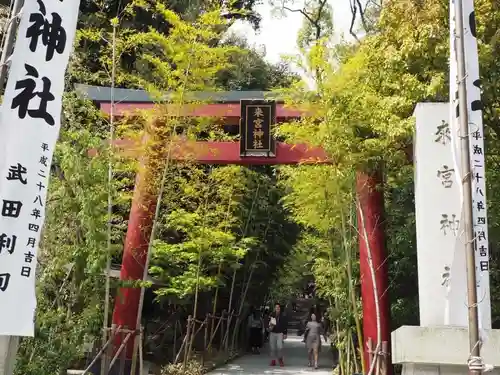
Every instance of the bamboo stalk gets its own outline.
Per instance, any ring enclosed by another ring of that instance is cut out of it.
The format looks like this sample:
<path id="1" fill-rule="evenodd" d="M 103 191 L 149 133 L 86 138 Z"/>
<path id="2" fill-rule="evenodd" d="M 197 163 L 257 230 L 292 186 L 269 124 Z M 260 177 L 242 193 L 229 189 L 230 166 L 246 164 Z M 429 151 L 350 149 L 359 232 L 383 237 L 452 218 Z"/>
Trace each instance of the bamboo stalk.
<path id="1" fill-rule="evenodd" d="M 221 326 L 221 333 L 219 341 L 219 351 L 222 351 L 223 349 L 224 339 L 225 335 L 224 330 L 225 325 L 223 323 Z M 227 311 L 225 309 L 222 313 L 222 316 L 227 315 Z M 223 321 L 223 319 L 220 320 Z"/>
<path id="2" fill-rule="evenodd" d="M 110 337 L 100 350 L 96 356 L 91 362 L 88 366 L 84 371 L 82 375 L 87 375 L 92 367 L 102 355 L 114 338 L 116 334 L 115 332 L 112 332 Z"/>
<path id="3" fill-rule="evenodd" d="M 208 349 L 211 354 L 212 348 L 211 344 L 214 337 L 217 331 L 217 330 L 223 319 L 224 311 L 221 315 L 221 318 L 217 324 L 214 332 L 214 327 L 218 301 L 219 289 L 220 289 L 219 284 L 217 284 L 214 297 L 212 311 L 212 316 L 210 328 L 210 340 L 208 345 Z M 226 214 L 226 223 L 228 223 L 229 215 L 231 211 L 231 204 L 234 190 L 232 188 L 228 203 Z M 222 261 L 219 261 L 217 273 L 217 280 L 219 281 L 221 277 L 222 267 Z"/>
<path id="4" fill-rule="evenodd" d="M 126 350 L 122 350 L 121 353 L 120 366 L 119 373 L 120 375 L 124 375 L 125 371 L 126 354 Z M 129 340 L 125 337 L 124 339 L 125 332 L 122 331 L 122 335 L 121 340 L 123 342 Z M 132 334 L 130 333 L 126 334 L 128 335 Z M 111 366 L 110 367 L 111 369 Z"/>
<path id="5" fill-rule="evenodd" d="M 230 297 L 228 311 L 230 313 L 230 317 L 228 317 L 226 332 L 226 336 L 228 332 L 229 332 L 232 315 L 232 305 L 235 283 L 237 268 L 235 267 L 234 266 L 233 275 L 231 286 Z M 227 353 L 228 347 L 228 340 L 224 340 L 225 342 L 224 349 Z"/>
<path id="6" fill-rule="evenodd" d="M 177 325 L 178 321 L 176 320 L 174 324 L 174 329 L 173 344 L 173 348 L 172 359 L 175 358 L 176 353 L 177 349 Z"/>
<path id="7" fill-rule="evenodd" d="M 353 351 L 354 360 L 355 372 L 355 373 L 359 373 L 359 368 L 358 357 L 356 354 L 356 349 L 354 344 L 354 340 L 353 339 L 352 334 L 349 336 L 350 340 L 350 344 Z"/>
<path id="8" fill-rule="evenodd" d="M 350 329 L 347 329 L 346 346 L 346 371 L 349 375 L 351 372 L 351 353 L 350 338 L 351 334 Z"/>
<path id="9" fill-rule="evenodd" d="M 225 351 L 228 352 L 229 336 L 230 329 L 229 327 L 232 321 L 233 315 L 234 315 L 234 311 L 230 313 L 227 320 L 227 327 L 223 340 Z"/>
<path id="10" fill-rule="evenodd" d="M 344 237 L 343 243 L 346 256 L 347 272 L 349 292 L 350 297 L 351 301 L 356 328 L 356 332 L 358 337 L 358 343 L 360 354 L 360 356 L 363 356 L 364 349 L 363 346 L 363 334 L 360 320 L 358 314 L 358 308 L 355 291 L 354 292 L 353 280 L 354 282 L 352 271 L 352 261 L 351 248 L 347 242 L 346 235 L 347 230 L 344 215 L 342 210 L 341 212 L 343 237 Z M 366 370 L 364 362 L 362 359 L 361 364 L 362 372 L 364 375 Z"/>
<path id="11" fill-rule="evenodd" d="M 218 330 L 219 326 L 220 326 L 222 321 L 223 321 L 222 317 L 221 317 L 218 322 L 216 326 L 214 331 L 212 332 L 209 340 L 208 347 L 210 350 L 212 347 L 212 342 Z M 213 320 L 217 317 L 212 317 L 212 321 Z"/>
<path id="12" fill-rule="evenodd" d="M 180 355 L 182 352 L 186 343 L 187 337 L 187 333 L 186 333 L 180 347 L 174 360 L 174 364 L 177 364 L 179 360 L 180 356 Z"/>
<path id="13" fill-rule="evenodd" d="M 109 372 L 114 365 L 119 355 L 121 354 L 130 338 L 133 335 L 130 333 L 128 333 L 124 340 L 121 344 L 118 350 L 115 354 L 109 366 L 108 371 Z"/>
<path id="14" fill-rule="evenodd" d="M 112 342 L 108 347 L 104 355 L 105 357 L 105 361 L 106 366 L 104 370 L 104 374 L 108 373 L 107 369 L 109 368 L 109 362 L 112 356 L 113 356 L 113 351 L 115 350 L 115 346 Z M 124 328 L 122 327 L 117 327 L 116 325 L 112 324 L 110 331 L 110 335 L 111 334 L 115 336 L 120 332 L 122 332 Z M 102 362 L 101 365 L 102 367 Z"/>
<path id="15" fill-rule="evenodd" d="M 228 320 L 225 341 L 225 351 L 228 352 L 228 346 L 229 342 L 228 337 L 231 322 L 234 312 L 232 309 L 232 303 L 237 269 L 235 266 L 233 273 L 233 277 L 232 281 L 230 298 L 228 311 L 232 314 Z M 247 218 L 242 237 L 246 237 L 254 208 L 255 208 L 255 204 L 260 191 L 261 181 L 259 180 L 255 194 L 252 201 L 250 210 Z M 233 333 L 231 347 L 233 347 L 235 339 L 235 333 L 238 329 L 237 324 Z M 239 313 L 237 319 L 237 323 L 240 318 L 243 301 L 241 301 L 240 306 Z"/>
<path id="16" fill-rule="evenodd" d="M 206 355 L 205 351 L 206 352 L 208 342 L 208 338 L 209 330 L 208 332 L 209 324 L 209 315 L 208 313 L 205 319 L 204 339 L 204 347 L 203 345 L 204 350 L 202 354 L 202 365 L 204 366 Z"/>
<path id="17" fill-rule="evenodd" d="M 243 292 L 241 297 L 240 304 L 238 312 L 238 317 L 236 321 L 235 329 L 233 330 L 232 343 L 232 351 L 234 348 L 235 340 L 237 335 L 239 331 L 239 324 L 241 321 L 241 317 L 243 310 L 244 304 L 250 284 L 255 268 L 255 264 L 257 261 L 259 254 L 257 254 L 257 259 L 252 263 L 249 275 Z"/>
<path id="18" fill-rule="evenodd" d="M 192 326 L 193 324 L 192 317 L 191 314 L 188 318 L 187 330 L 186 337 L 186 343 L 184 351 L 183 371 L 185 371 L 188 359 L 188 354 L 189 356 L 188 350 L 188 346 L 191 339 L 191 332 L 193 328 Z"/>
<path id="19" fill-rule="evenodd" d="M 135 330 L 131 330 L 124 328 L 117 328 L 116 325 L 113 326 L 107 329 L 109 331 L 118 331 L 125 333 L 133 333 L 137 332 Z M 117 327 L 122 327 L 120 326 L 119 326 Z"/>
<path id="20" fill-rule="evenodd" d="M 241 318 L 238 316 L 236 319 L 236 320 L 231 341 L 230 349 L 229 353 L 234 353 L 236 345 L 236 339 L 239 333 L 239 326 L 241 322 Z"/>
<path id="21" fill-rule="evenodd" d="M 218 300 L 219 286 L 219 284 L 217 284 L 214 297 L 212 311 L 212 317 L 214 317 L 215 317 Z M 211 320 L 210 333 L 210 337 L 213 337 L 214 333 L 214 326 L 215 320 L 212 318 Z M 222 262 L 219 262 L 217 274 L 217 280 L 220 280 L 222 266 Z M 210 345 L 209 344 L 209 348 L 210 352 L 212 350 L 212 346 Z M 210 342 L 211 344 L 211 339 Z"/>
<path id="22" fill-rule="evenodd" d="M 140 375 L 144 375 L 144 364 L 143 355 L 144 335 L 144 331 L 142 327 L 141 328 L 139 338 L 139 363 L 140 367 L 139 372 Z"/>
<path id="23" fill-rule="evenodd" d="M 107 330 L 109 323 L 109 310 L 110 288 L 111 253 L 112 221 L 112 210 L 113 198 L 112 194 L 113 168 L 113 162 L 112 158 L 115 128 L 114 121 L 114 115 L 115 103 L 114 92 L 116 76 L 116 34 L 117 24 L 113 23 L 112 42 L 112 66 L 111 79 L 110 118 L 108 168 L 108 196 L 107 219 L 107 240 L 106 263 L 105 290 L 104 313 L 102 339 L 103 346 L 107 339 Z M 101 361 L 101 374 L 104 374 L 107 367 L 108 354 Z"/>
<path id="24" fill-rule="evenodd" d="M 339 332 L 340 332 L 340 325 L 338 319 L 335 321 L 337 333 L 336 337 L 337 339 L 338 360 L 339 363 L 338 364 L 340 369 L 340 373 L 343 375 L 346 374 L 345 370 L 345 366 L 343 360 L 343 349 L 341 349 L 341 344 Z"/>
<path id="25" fill-rule="evenodd" d="M 198 306 L 199 288 L 201 269 L 202 265 L 203 253 L 203 248 L 201 245 L 198 250 L 198 259 L 196 273 L 195 297 L 194 301 L 193 312 L 193 318 L 196 319 L 197 315 Z M 201 227 L 202 233 L 205 233 L 206 225 L 206 219 L 209 199 L 209 195 L 207 194 L 204 205 L 205 207 L 204 214 Z M 195 335 L 191 335 L 189 342 L 188 351 L 188 360 L 192 349 L 193 342 Z"/>
<path id="26" fill-rule="evenodd" d="M 141 289 L 137 313 L 136 328 L 141 326 L 142 315 L 145 293 L 145 287 L 144 285 L 147 280 L 153 245 L 156 238 L 157 229 L 159 216 L 169 169 L 174 145 L 174 137 L 170 136 L 169 139 L 166 155 L 166 161 L 164 164 L 161 174 L 161 178 L 158 195 L 156 201 L 156 206 L 153 218 L 151 233 L 150 233 L 145 263 L 142 280 Z M 185 79 L 182 85 L 179 102 L 183 104 L 187 81 L 191 67 L 192 60 L 189 60 L 186 70 Z M 139 343 L 136 335 L 134 342 L 134 348 L 132 360 L 131 371 L 133 375 L 135 375 L 135 371 L 137 358 L 136 354 L 137 354 Z M 176 134 L 177 128 L 177 124 L 176 122 L 170 134 Z M 179 105 L 177 116 L 178 118 L 181 114 L 181 110 Z M 196 42 L 197 37 L 195 39 Z"/>

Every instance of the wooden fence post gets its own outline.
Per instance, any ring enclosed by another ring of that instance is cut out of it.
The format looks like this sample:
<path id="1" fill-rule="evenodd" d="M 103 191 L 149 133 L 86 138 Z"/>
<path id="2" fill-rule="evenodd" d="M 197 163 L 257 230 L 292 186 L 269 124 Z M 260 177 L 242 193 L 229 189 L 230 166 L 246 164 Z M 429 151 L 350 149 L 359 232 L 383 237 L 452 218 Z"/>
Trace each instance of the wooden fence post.
<path id="1" fill-rule="evenodd" d="M 209 314 L 207 314 L 204 323 L 205 327 L 204 328 L 204 343 L 202 355 L 202 365 L 206 364 L 205 363 L 205 360 L 208 342 L 209 316 Z"/>
<path id="2" fill-rule="evenodd" d="M 192 328 L 193 320 L 191 315 L 188 316 L 187 326 L 187 330 L 185 339 L 184 352 L 183 371 L 185 371 L 188 359 L 189 353 L 189 345 Z"/>
<path id="3" fill-rule="evenodd" d="M 388 370 L 390 365 L 389 360 L 389 351 L 388 342 L 384 340 L 381 344 L 382 349 L 381 350 L 381 355 L 382 357 L 380 362 L 380 366 L 381 370 L 380 371 L 380 375 L 388 375 Z"/>
<path id="4" fill-rule="evenodd" d="M 223 348 L 225 333 L 224 335 L 225 327 L 224 321 L 224 317 L 225 315 L 227 320 L 227 314 L 226 310 L 223 310 L 221 317 L 222 322 L 221 325 L 221 331 L 220 340 L 219 351 L 221 351 L 225 349 Z"/>
<path id="5" fill-rule="evenodd" d="M 174 329 L 173 344 L 173 348 L 172 359 L 175 359 L 177 352 L 177 328 L 178 322 L 179 321 L 175 320 L 174 325 Z"/>
<path id="6" fill-rule="evenodd" d="M 370 369 L 372 364 L 372 361 L 375 360 L 374 354 L 373 351 L 373 342 L 371 336 L 367 341 L 368 360 L 368 364 L 367 369 Z"/>
<path id="7" fill-rule="evenodd" d="M 126 350 L 122 350 L 121 354 L 120 363 L 119 375 L 124 375 L 125 369 L 126 354 Z M 124 342 L 125 338 L 125 333 L 123 330 L 121 333 L 121 342 Z"/>

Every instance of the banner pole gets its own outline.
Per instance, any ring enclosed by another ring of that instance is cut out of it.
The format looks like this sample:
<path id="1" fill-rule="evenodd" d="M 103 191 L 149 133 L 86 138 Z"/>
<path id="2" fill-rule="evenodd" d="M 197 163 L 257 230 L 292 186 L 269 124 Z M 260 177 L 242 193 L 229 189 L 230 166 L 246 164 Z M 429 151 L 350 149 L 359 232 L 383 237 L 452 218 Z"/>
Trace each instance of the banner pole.
<path id="1" fill-rule="evenodd" d="M 476 280 L 475 244 L 473 221 L 473 205 L 471 192 L 472 186 L 472 174 L 470 158 L 469 120 L 466 81 L 466 69 L 463 16 L 463 4 L 462 0 L 455 0 L 456 45 L 458 80 L 459 118 L 461 160 L 463 171 L 462 181 L 463 187 L 464 223 L 467 279 L 468 311 L 469 339 L 470 354 L 469 363 L 469 374 L 474 375 L 478 375 L 483 372 L 477 368 L 471 366 L 472 360 L 480 358 L 480 344 L 478 314 Z"/>
<path id="2" fill-rule="evenodd" d="M 7 80 L 8 66 L 8 60 L 11 55 L 15 40 L 19 24 L 19 19 L 24 0 L 14 0 L 8 25 L 0 59 L 0 91 L 3 91 L 3 88 Z M 19 337 L 15 336 L 0 336 L 0 375 L 13 375 L 16 357 L 19 342 Z"/>

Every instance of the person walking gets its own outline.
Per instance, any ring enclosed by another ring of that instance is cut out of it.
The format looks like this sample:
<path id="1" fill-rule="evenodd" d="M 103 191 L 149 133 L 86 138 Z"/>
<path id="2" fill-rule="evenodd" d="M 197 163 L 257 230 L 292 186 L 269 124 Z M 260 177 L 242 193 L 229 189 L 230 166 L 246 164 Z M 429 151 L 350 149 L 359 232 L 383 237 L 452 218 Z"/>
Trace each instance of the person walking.
<path id="1" fill-rule="evenodd" d="M 310 367 L 314 366 L 316 370 L 318 367 L 318 360 L 319 352 L 321 344 L 321 335 L 323 335 L 323 328 L 321 323 L 317 321 L 316 314 L 312 313 L 310 319 L 311 320 L 307 323 L 304 335 L 305 342 L 309 360 L 308 365 Z"/>
<path id="2" fill-rule="evenodd" d="M 281 306 L 278 302 L 275 305 L 275 310 L 270 316 L 269 327 L 268 325 L 269 335 L 270 353 L 271 359 L 270 366 L 275 366 L 278 360 L 280 366 L 284 367 L 283 350 L 284 341 L 287 337 L 287 328 L 288 324 L 286 316 L 281 310 Z"/>
<path id="3" fill-rule="evenodd" d="M 248 319 L 249 335 L 249 342 L 252 352 L 256 354 L 260 354 L 260 350 L 263 341 L 263 337 L 262 333 L 264 325 L 263 320 L 261 316 L 260 311 L 255 309 L 252 312 Z"/>
<path id="4" fill-rule="evenodd" d="M 291 299 L 291 302 L 292 310 L 294 313 L 297 312 L 297 296 L 298 295 L 294 294 Z"/>
<path id="5" fill-rule="evenodd" d="M 269 328 L 268 330 L 270 319 L 270 310 L 268 306 L 265 306 L 263 316 L 264 327 L 266 327 L 266 329 L 264 331 L 264 343 L 267 343 L 269 340 Z"/>
<path id="6" fill-rule="evenodd" d="M 313 280 L 310 280 L 307 284 L 306 290 L 309 297 L 309 298 L 313 298 L 314 297 L 313 293 L 314 293 L 315 284 Z"/>

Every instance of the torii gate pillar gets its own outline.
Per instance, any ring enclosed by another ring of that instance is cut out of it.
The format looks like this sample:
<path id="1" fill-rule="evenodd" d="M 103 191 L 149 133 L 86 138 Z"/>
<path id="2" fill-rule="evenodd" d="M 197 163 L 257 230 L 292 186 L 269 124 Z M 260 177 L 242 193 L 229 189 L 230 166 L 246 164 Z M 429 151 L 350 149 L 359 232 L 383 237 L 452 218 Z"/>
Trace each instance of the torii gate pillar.
<path id="1" fill-rule="evenodd" d="M 358 205 L 357 213 L 360 264 L 361 293 L 362 299 L 363 325 L 363 359 L 367 372 L 370 365 L 369 361 L 371 354 L 368 345 L 369 339 L 373 344 L 371 350 L 375 350 L 378 341 L 377 314 L 380 318 L 380 342 L 387 342 L 387 352 L 386 362 L 388 375 L 392 373 L 392 369 L 390 357 L 390 315 L 388 289 L 387 257 L 385 239 L 384 216 L 384 201 L 382 185 L 382 174 L 380 169 L 376 169 L 375 172 L 357 172 L 356 189 Z M 376 304 L 378 299 L 378 315 Z M 373 281 L 374 279 L 376 288 L 374 288 Z M 378 352 L 382 352 L 381 346 Z"/>

